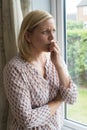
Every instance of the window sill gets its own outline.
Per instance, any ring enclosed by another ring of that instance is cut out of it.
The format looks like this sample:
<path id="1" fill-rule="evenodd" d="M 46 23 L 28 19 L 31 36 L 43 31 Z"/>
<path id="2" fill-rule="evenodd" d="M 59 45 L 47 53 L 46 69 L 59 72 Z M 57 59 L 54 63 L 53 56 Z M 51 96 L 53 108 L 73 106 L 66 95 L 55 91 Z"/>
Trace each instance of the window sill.
<path id="1" fill-rule="evenodd" d="M 77 123 L 67 120 L 64 119 L 64 125 L 62 129 L 63 130 L 87 130 L 87 126 Z"/>

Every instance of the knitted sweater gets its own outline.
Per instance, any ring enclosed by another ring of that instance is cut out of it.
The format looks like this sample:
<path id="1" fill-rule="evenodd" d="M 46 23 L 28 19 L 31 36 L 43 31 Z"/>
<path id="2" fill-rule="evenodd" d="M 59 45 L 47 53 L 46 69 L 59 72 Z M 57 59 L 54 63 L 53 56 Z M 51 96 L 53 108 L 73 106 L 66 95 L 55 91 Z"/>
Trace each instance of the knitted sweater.
<path id="1" fill-rule="evenodd" d="M 10 123 L 10 130 L 60 130 L 61 128 L 62 120 L 62 116 L 61 107 L 59 107 L 55 114 L 52 116 L 51 117 L 50 109 L 47 104 L 49 102 L 53 100 L 57 95 L 60 90 L 62 97 L 62 99 L 67 103 L 72 104 L 76 101 L 77 93 L 76 85 L 75 85 L 72 80 L 70 83 L 70 87 L 67 89 L 63 86 L 59 84 L 59 81 L 58 74 L 56 71 L 55 67 L 52 63 L 50 59 L 48 60 L 47 61 L 45 65 L 46 73 L 46 78 L 43 78 L 33 66 L 24 60 L 20 57 L 19 56 L 15 56 L 5 67 L 4 72 L 4 85 L 5 91 L 9 104 L 11 110 L 12 118 L 11 122 Z"/>

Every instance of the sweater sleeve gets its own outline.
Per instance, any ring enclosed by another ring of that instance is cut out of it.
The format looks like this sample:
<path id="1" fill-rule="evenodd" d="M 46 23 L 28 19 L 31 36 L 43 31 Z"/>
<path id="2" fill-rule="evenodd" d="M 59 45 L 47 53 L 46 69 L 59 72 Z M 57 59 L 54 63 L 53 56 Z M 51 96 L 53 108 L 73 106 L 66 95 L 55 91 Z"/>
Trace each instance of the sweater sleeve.
<path id="1" fill-rule="evenodd" d="M 54 69 L 54 73 L 52 75 L 54 74 L 55 79 L 54 77 L 54 79 L 56 83 L 56 87 L 57 86 L 59 91 L 60 91 L 62 98 L 65 103 L 74 104 L 76 102 L 78 93 L 77 86 L 73 81 L 69 74 L 67 67 L 67 66 L 63 60 L 63 67 L 65 72 L 67 76 L 69 76 L 70 79 L 69 88 L 67 88 L 61 84 L 60 86 L 58 71 L 57 73 L 57 71 L 55 67 L 53 64 L 52 63 L 52 61 L 51 63 L 52 65 L 51 66 L 51 68 Z M 54 67 L 52 67 L 53 66 L 54 66 Z M 52 71 L 51 72 L 52 74 Z"/>
<path id="2" fill-rule="evenodd" d="M 75 83 L 73 81 L 68 71 L 67 66 L 63 60 L 63 68 L 66 74 L 69 78 L 70 79 L 69 88 L 67 88 L 61 84 L 59 88 L 60 92 L 62 96 L 62 99 L 66 102 L 64 103 L 74 104 L 76 101 L 78 92 L 77 91 L 77 87 Z M 56 73 L 57 73 L 57 72 L 56 71 Z"/>
<path id="3" fill-rule="evenodd" d="M 76 102 L 78 92 L 77 91 L 77 87 L 75 83 L 71 80 L 70 79 L 70 84 L 69 88 L 65 88 L 65 87 L 61 85 L 60 88 L 60 92 L 62 96 L 62 97 L 66 104 L 67 103 L 72 104 Z"/>
<path id="4" fill-rule="evenodd" d="M 44 105 L 44 106 L 33 109 L 32 110 L 31 103 L 31 99 L 29 91 L 29 87 L 26 82 L 26 77 L 22 71 L 23 70 L 19 70 L 18 67 L 13 66 L 9 65 L 6 67 L 5 67 L 4 71 L 3 75 L 4 73 L 4 86 L 6 95 L 9 102 L 10 107 L 13 115 L 14 117 L 17 121 L 22 127 L 28 129 L 26 128 L 36 127 L 41 125 L 41 126 L 46 124 L 50 122 L 49 121 L 51 114 L 50 116 L 50 111 L 48 105 Z"/>

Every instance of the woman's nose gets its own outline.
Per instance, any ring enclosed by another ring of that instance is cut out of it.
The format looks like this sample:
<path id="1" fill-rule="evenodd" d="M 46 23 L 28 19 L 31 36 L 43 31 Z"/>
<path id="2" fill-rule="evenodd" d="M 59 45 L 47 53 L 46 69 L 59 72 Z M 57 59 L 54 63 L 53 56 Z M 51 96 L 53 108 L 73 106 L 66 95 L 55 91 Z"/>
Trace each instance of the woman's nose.
<path id="1" fill-rule="evenodd" d="M 49 35 L 48 39 L 49 37 L 49 40 L 53 40 L 55 36 L 54 37 L 54 33 L 50 31 Z"/>

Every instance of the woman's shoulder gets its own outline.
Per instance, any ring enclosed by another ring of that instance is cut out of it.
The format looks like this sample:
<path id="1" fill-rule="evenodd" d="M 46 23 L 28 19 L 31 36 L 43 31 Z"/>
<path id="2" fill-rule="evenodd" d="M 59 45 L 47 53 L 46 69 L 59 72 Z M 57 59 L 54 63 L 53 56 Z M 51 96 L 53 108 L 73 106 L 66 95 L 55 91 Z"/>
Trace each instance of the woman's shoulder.
<path id="1" fill-rule="evenodd" d="M 14 56 L 10 61 L 8 61 L 4 68 L 4 72 L 5 70 L 9 70 L 10 68 L 10 70 L 15 69 L 21 70 L 25 68 L 26 62 L 26 61 L 22 59 L 19 55 Z"/>

